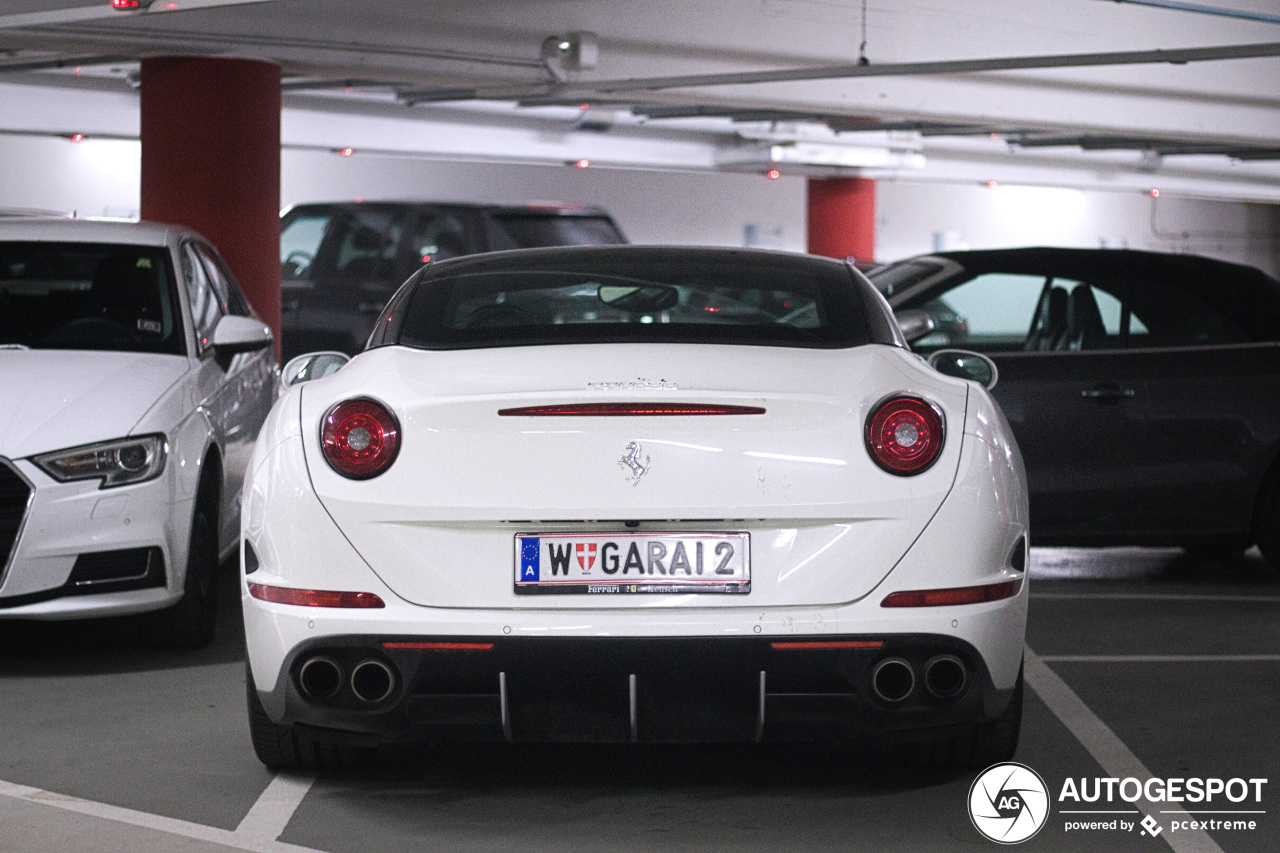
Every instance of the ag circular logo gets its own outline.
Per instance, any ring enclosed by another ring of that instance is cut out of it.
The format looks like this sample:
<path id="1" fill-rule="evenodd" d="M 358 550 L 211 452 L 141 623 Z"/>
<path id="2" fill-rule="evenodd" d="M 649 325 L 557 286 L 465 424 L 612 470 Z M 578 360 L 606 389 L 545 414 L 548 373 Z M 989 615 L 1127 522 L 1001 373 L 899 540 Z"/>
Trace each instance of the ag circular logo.
<path id="1" fill-rule="evenodd" d="M 1046 823 L 1050 809 L 1050 799 L 1046 785 L 1038 773 L 1024 765 L 1010 762 L 994 765 L 978 776 L 971 786 L 968 803 L 970 817 L 976 829 L 987 838 L 1000 844 L 1016 844 L 1027 840 L 1034 836 Z"/>

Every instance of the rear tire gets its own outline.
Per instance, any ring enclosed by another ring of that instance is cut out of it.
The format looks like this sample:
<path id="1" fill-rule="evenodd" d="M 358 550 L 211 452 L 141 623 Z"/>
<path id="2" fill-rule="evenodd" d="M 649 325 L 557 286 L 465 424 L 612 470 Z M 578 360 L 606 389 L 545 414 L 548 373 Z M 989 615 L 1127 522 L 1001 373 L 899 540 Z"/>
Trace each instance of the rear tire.
<path id="1" fill-rule="evenodd" d="M 1254 537 L 1262 556 L 1273 570 L 1280 570 L 1280 472 L 1275 472 L 1270 477 L 1260 493 L 1254 523 Z"/>
<path id="2" fill-rule="evenodd" d="M 217 621 L 218 527 L 218 497 L 216 487 L 207 479 L 201 484 L 193 514 L 184 584 L 183 596 L 177 604 L 151 615 L 147 629 L 148 639 L 155 645 L 167 648 L 192 650 L 206 646 L 214 635 Z"/>
<path id="3" fill-rule="evenodd" d="M 268 716 L 260 700 L 251 673 L 246 665 L 246 693 L 250 732 L 254 750 L 260 761 L 271 770 L 352 770 L 369 766 L 376 761 L 376 748 L 350 745 L 316 738 L 299 732 L 294 726 L 276 724 Z"/>
<path id="4" fill-rule="evenodd" d="M 1024 688 L 1023 674 L 1021 668 L 1014 689 L 1005 709 L 999 717 L 993 720 L 976 724 L 967 732 L 957 735 L 948 735 L 910 744 L 906 748 L 906 758 L 917 767 L 930 770 L 981 769 L 1012 759 L 1016 753 L 1020 735 Z"/>

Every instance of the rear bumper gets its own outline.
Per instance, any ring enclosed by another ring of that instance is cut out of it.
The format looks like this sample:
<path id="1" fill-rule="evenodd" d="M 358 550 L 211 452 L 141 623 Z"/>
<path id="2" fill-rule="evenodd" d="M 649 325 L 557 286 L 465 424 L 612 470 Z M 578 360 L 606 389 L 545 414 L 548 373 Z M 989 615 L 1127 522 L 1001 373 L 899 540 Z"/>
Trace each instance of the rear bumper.
<path id="1" fill-rule="evenodd" d="M 970 644 L 951 636 L 924 634 L 823 636 L 610 638 L 514 637 L 330 636 L 301 644 L 289 655 L 274 690 L 258 692 L 271 717 L 333 740 L 369 744 L 402 740 L 506 740 L 514 742 L 748 742 L 764 740 L 909 740 L 995 718 L 1004 710 L 1012 691 L 996 688 L 982 656 Z M 904 698 L 891 700 L 878 695 L 871 682 L 881 661 L 906 662 L 915 676 Z M 389 694 L 380 700 L 361 699 L 353 689 L 353 673 L 372 660 L 385 665 L 390 674 Z M 333 695 L 308 695 L 302 668 L 316 658 L 335 665 L 340 674 Z M 945 658 L 963 664 L 963 686 L 934 690 L 925 674 L 930 662 Z M 404 648 L 435 644 L 444 648 Z"/>

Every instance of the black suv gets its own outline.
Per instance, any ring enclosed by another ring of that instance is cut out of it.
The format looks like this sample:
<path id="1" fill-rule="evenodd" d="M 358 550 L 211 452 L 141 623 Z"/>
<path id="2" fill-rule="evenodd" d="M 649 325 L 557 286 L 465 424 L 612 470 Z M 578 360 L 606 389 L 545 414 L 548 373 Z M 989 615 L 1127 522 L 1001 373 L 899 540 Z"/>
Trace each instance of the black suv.
<path id="1" fill-rule="evenodd" d="M 378 314 L 399 285 L 423 264 L 471 253 L 543 246 L 620 244 L 627 242 L 608 214 L 600 209 L 565 205 L 500 205 L 400 202 L 307 203 L 289 208 L 282 217 L 282 347 L 285 360 L 305 352 L 334 349 L 353 355 L 362 350 Z"/>

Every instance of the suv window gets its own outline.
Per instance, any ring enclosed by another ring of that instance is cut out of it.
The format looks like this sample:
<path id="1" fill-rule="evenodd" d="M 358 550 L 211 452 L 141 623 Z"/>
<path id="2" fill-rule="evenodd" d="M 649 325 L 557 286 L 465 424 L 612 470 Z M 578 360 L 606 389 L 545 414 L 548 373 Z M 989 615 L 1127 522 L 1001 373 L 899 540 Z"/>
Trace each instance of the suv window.
<path id="1" fill-rule="evenodd" d="M 453 214 L 445 214 L 433 215 L 420 215 L 415 227 L 415 233 L 413 243 L 415 255 L 424 264 L 433 261 L 440 261 L 470 253 L 472 248 L 467 237 L 467 230 L 461 218 Z"/>
<path id="2" fill-rule="evenodd" d="M 293 218 L 282 230 L 280 248 L 283 279 L 287 281 L 308 278 L 311 265 L 318 253 L 330 215 L 304 215 Z"/>
<path id="3" fill-rule="evenodd" d="M 373 279 L 397 276 L 396 251 L 400 241 L 405 215 L 403 210 L 372 205 L 367 207 L 339 208 L 324 208 L 291 218 L 286 222 L 281 235 L 282 274 L 285 280 L 318 279 L 324 278 Z"/>
<path id="4" fill-rule="evenodd" d="M 500 233 L 495 236 L 495 248 L 527 248 L 560 245 L 617 245 L 625 242 L 615 224 L 607 217 L 597 216 L 504 212 L 493 215 Z"/>

